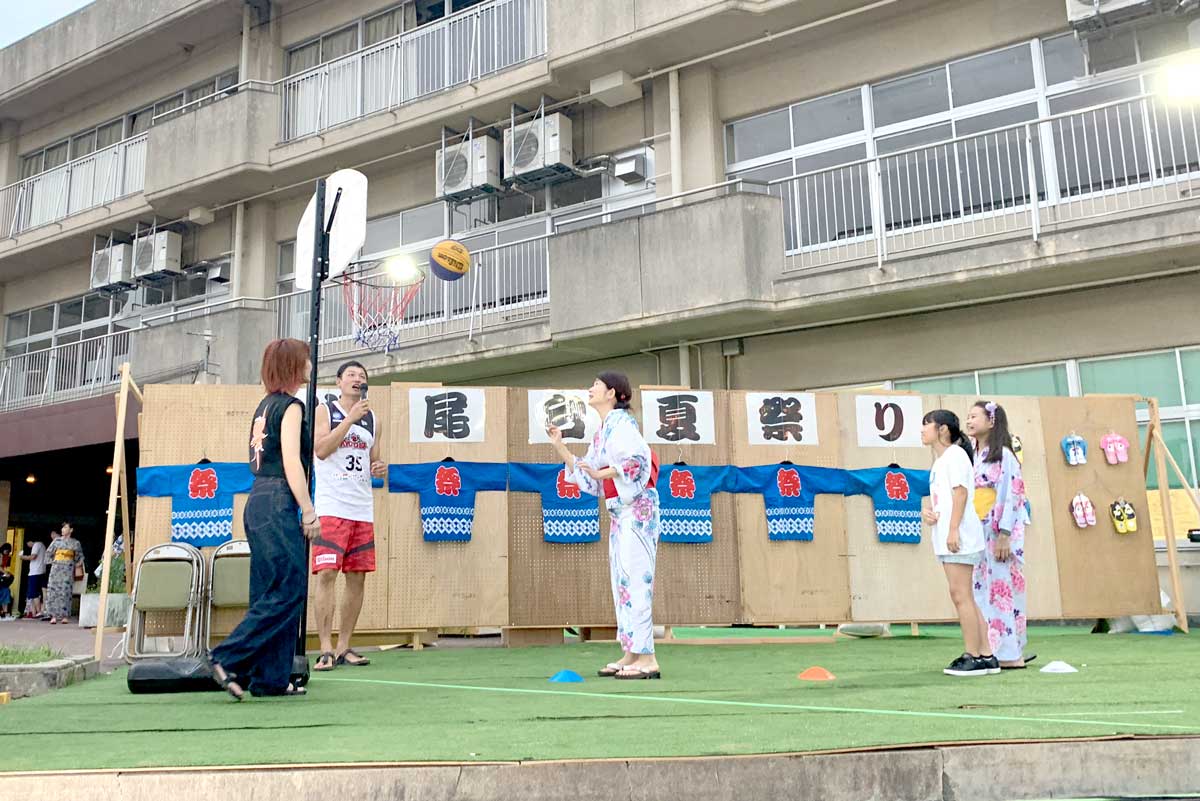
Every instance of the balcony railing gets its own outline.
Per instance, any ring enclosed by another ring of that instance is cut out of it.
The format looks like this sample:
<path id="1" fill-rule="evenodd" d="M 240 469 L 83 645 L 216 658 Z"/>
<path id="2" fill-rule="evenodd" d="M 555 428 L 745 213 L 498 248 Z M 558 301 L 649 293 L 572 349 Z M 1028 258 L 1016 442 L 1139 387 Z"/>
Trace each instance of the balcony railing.
<path id="1" fill-rule="evenodd" d="M 888 154 L 770 182 L 770 193 L 783 201 L 787 271 L 872 259 L 879 263 L 920 249 L 1014 233 L 1038 238 L 1047 226 L 1200 198 L 1200 115 L 1194 105 L 1169 105 L 1151 94 Z"/>
<path id="2" fill-rule="evenodd" d="M 475 332 L 521 324 L 549 317 L 549 297 L 548 234 L 517 242 L 472 250 L 472 267 L 467 276 L 457 281 L 426 280 L 405 311 L 399 325 L 401 347 L 449 336 L 471 335 Z M 332 357 L 365 350 L 355 337 L 357 333 L 340 284 L 334 283 L 323 287 L 320 339 L 323 357 Z M 278 312 L 279 336 L 307 339 L 309 330 L 310 296 L 306 290 L 276 297 L 270 301 Z M 394 252 L 407 253 L 419 260 L 429 259 L 427 249 Z"/>
<path id="3" fill-rule="evenodd" d="M 0 360 L 0 411 L 5 412 L 91 397 L 110 391 L 120 380 L 120 364 L 128 359 L 131 332 L 122 331 L 111 334 Z"/>
<path id="4" fill-rule="evenodd" d="M 60 220 L 73 214 L 106 204 L 116 199 L 142 191 L 145 183 L 146 149 L 148 135 L 143 133 L 0 189 L 0 236 L 11 237 L 33 228 Z"/>
<path id="5" fill-rule="evenodd" d="M 545 0 L 493 0 L 336 60 L 282 80 L 283 104 L 282 141 L 289 141 L 465 84 L 546 55 L 546 23 Z"/>

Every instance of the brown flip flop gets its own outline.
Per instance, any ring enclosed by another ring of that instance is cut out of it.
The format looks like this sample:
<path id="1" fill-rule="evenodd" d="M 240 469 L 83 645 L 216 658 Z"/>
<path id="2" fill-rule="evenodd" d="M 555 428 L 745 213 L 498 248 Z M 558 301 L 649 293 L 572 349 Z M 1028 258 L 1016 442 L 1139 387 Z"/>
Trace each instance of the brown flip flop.
<path id="1" fill-rule="evenodd" d="M 348 649 L 337 657 L 336 660 L 336 665 L 361 666 L 366 666 L 370 664 L 370 659 L 364 657 L 353 649 Z M 356 661 L 349 661 L 346 656 L 352 656 L 356 658 Z"/>

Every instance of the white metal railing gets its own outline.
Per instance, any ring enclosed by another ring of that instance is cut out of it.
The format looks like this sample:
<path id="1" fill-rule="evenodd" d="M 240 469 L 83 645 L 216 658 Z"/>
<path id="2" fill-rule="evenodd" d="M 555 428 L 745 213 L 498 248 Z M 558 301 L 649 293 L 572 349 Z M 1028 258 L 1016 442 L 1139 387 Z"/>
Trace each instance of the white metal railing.
<path id="1" fill-rule="evenodd" d="M 131 331 L 122 331 L 0 360 L 0 411 L 5 412 L 95 396 L 111 389 L 120 379 L 120 364 L 128 358 Z"/>
<path id="2" fill-rule="evenodd" d="M 275 83 L 253 79 L 249 79 L 218 90 L 174 108 L 154 115 L 151 121 L 151 126 L 192 112 L 202 107 L 236 95 L 242 89 L 275 93 Z"/>
<path id="3" fill-rule="evenodd" d="M 1200 198 L 1200 115 L 1194 105 L 1170 105 L 1153 95 L 1146 95 L 909 149 L 770 182 L 770 193 L 783 201 L 786 271 L 868 259 L 881 263 L 892 256 L 934 246 L 1011 233 L 1029 234 L 1036 240 L 1045 226 Z"/>
<path id="4" fill-rule="evenodd" d="M 290 141 L 464 84 L 546 55 L 546 0 L 493 0 L 298 74 L 285 78 L 282 82 L 282 141 Z"/>
<path id="5" fill-rule="evenodd" d="M 402 315 L 400 347 L 446 336 L 462 335 L 542 319 L 549 316 L 549 289 L 548 234 L 516 242 L 472 250 L 472 268 L 464 278 L 454 282 L 427 279 Z M 340 283 L 333 282 L 323 287 L 320 339 L 323 356 L 333 356 L 364 350 L 355 338 L 357 333 Z M 307 339 L 309 331 L 310 292 L 301 291 L 279 296 L 268 301 L 276 310 L 279 336 Z M 421 260 L 428 258 L 429 250 L 425 249 L 401 249 L 378 255 L 382 257 L 404 253 Z"/>
<path id="6" fill-rule="evenodd" d="M 147 134 L 143 133 L 0 189 L 0 236 L 10 237 L 27 230 L 63 219 L 68 216 L 144 190 Z"/>

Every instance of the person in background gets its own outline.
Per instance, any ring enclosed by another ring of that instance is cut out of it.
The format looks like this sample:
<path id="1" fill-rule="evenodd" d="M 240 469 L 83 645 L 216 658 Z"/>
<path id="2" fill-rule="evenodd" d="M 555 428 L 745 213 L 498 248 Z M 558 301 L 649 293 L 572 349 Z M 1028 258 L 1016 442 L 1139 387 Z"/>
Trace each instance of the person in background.
<path id="1" fill-rule="evenodd" d="M 13 597 L 11 588 L 15 578 L 12 569 L 12 545 L 6 542 L 0 545 L 0 620 L 9 621 L 14 619 L 12 613 Z"/>
<path id="2" fill-rule="evenodd" d="M 930 472 L 930 508 L 923 513 L 924 520 L 932 527 L 931 538 L 935 554 L 945 571 L 950 597 L 957 612 L 964 643 L 964 652 L 942 671 L 951 676 L 977 676 L 1000 673 L 1000 666 L 989 645 L 985 621 L 972 593 L 972 577 L 976 566 L 982 562 L 985 539 L 981 524 L 973 508 L 974 479 L 972 446 L 960 429 L 959 417 L 951 412 L 939 409 L 925 414 L 921 431 L 922 443 L 931 447 L 935 460 Z"/>
<path id="3" fill-rule="evenodd" d="M 1002 669 L 1021 669 L 1036 656 L 1025 656 L 1026 634 L 1026 599 L 1024 534 L 1029 518 L 1020 463 L 1014 451 L 1006 413 L 1003 407 L 991 401 L 979 400 L 971 407 L 966 420 L 966 430 L 975 442 L 974 467 L 975 478 L 974 513 L 982 520 L 986 541 L 983 561 L 974 569 L 974 597 L 985 618 L 989 643 L 998 658 Z"/>
<path id="4" fill-rule="evenodd" d="M 50 567 L 46 605 L 51 624 L 66 622 L 70 616 L 74 582 L 84 577 L 84 563 L 83 550 L 79 541 L 73 537 L 73 528 L 69 522 L 64 522 L 59 537 L 53 541 L 47 551 L 47 557 Z"/>
<path id="5" fill-rule="evenodd" d="M 47 549 L 41 538 L 36 535 L 31 535 L 28 552 L 19 558 L 29 563 L 28 571 L 25 614 L 25 618 L 36 618 L 41 616 L 43 608 L 42 592 L 45 586 L 46 561 Z"/>
<path id="6" fill-rule="evenodd" d="M 253 415 L 249 441 L 249 466 L 255 478 L 244 510 L 244 526 L 251 551 L 249 610 L 230 636 L 211 651 L 211 666 L 214 680 L 236 700 L 241 701 L 247 689 L 254 696 L 303 696 L 307 689 L 295 686 L 290 680 L 306 584 L 307 542 L 320 532 L 320 523 L 309 495 L 308 475 L 313 449 L 304 421 L 303 403 L 294 395 L 310 376 L 309 346 L 296 339 L 277 339 L 266 345 L 260 374 L 267 393 Z"/>

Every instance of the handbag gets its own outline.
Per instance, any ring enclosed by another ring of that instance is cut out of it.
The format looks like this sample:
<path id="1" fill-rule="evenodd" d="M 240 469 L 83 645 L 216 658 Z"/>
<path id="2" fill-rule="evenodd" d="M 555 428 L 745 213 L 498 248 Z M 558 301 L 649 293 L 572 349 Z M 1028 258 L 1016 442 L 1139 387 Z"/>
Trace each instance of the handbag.
<path id="1" fill-rule="evenodd" d="M 83 579 L 85 574 L 82 564 L 76 562 L 74 569 L 74 580 L 78 581 Z"/>

